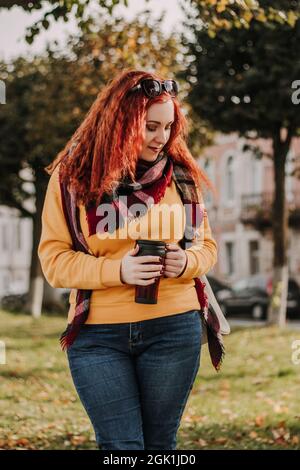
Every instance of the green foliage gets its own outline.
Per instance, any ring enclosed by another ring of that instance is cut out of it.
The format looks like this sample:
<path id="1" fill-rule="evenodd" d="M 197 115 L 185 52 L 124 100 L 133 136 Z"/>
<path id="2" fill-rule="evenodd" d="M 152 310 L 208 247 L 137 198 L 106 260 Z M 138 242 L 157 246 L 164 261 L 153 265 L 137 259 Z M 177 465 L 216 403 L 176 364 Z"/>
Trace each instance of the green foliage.
<path id="1" fill-rule="evenodd" d="M 215 37 L 217 31 L 221 28 L 231 29 L 232 27 L 241 28 L 248 28 L 252 19 L 265 23 L 276 23 L 294 25 L 300 8 L 297 0 L 213 0 L 181 0 L 182 8 L 188 11 L 187 4 L 199 11 L 199 18 L 206 24 L 210 36 Z M 88 28 L 89 24 L 84 21 L 84 17 L 91 0 L 38 0 L 26 2 L 19 0 L 15 1 L 9 0 L 0 0 L 0 8 L 11 8 L 14 6 L 18 6 L 29 12 L 41 9 L 44 4 L 50 7 L 41 19 L 29 28 L 26 40 L 31 44 L 35 37 L 43 28 L 48 29 L 48 17 L 56 21 L 61 18 L 65 21 L 69 20 L 70 14 L 74 13 L 78 20 L 78 24 L 82 27 Z M 99 6 L 111 15 L 115 7 L 120 4 L 128 6 L 128 0 L 98 0 Z"/>
<path id="2" fill-rule="evenodd" d="M 38 33 L 43 29 L 48 29 L 50 24 L 49 19 L 56 21 L 61 18 L 65 21 L 68 21 L 70 14 L 74 12 L 77 17 L 78 12 L 83 14 L 84 8 L 88 7 L 90 0 L 47 0 L 45 3 L 43 0 L 29 1 L 22 1 L 0 0 L 0 9 L 9 9 L 16 6 L 22 8 L 27 12 L 31 12 L 42 9 L 46 4 L 49 8 L 40 19 L 27 29 L 26 40 L 30 45 Z M 103 4 L 107 3 L 103 1 L 99 3 Z"/>
<path id="3" fill-rule="evenodd" d="M 24 207 L 24 201 L 33 196 L 24 184 L 25 179 L 20 176 L 20 169 L 27 168 L 32 172 L 33 184 L 39 178 L 41 186 L 39 196 L 45 190 L 48 178 L 42 167 L 49 164 L 70 138 L 82 120 L 101 89 L 108 81 L 120 71 L 127 67 L 141 68 L 147 70 L 154 70 L 172 78 L 184 64 L 177 61 L 179 43 L 175 36 L 165 37 L 162 32 L 161 23 L 163 17 L 152 20 L 147 12 L 139 14 L 138 18 L 129 23 L 120 18 L 99 20 L 94 32 L 82 33 L 80 37 L 70 37 L 64 51 L 60 52 L 49 46 L 46 54 L 30 61 L 24 58 L 19 58 L 10 64 L 0 63 L 0 79 L 4 80 L 7 90 L 7 104 L 0 107 L 0 163 L 3 170 L 0 176 L 0 202 L 9 206 L 19 208 L 23 215 L 30 215 Z"/>
<path id="4" fill-rule="evenodd" d="M 51 20 L 58 21 L 61 17 L 65 22 L 69 21 L 70 17 L 74 14 L 78 24 L 82 29 L 89 30 L 91 22 L 85 20 L 85 15 L 92 0 L 45 0 L 23 1 L 0 0 L 0 9 L 9 9 L 15 6 L 23 8 L 25 11 L 30 12 L 41 9 L 45 5 L 49 8 L 37 22 L 36 22 L 27 29 L 26 40 L 30 45 L 33 42 L 36 36 L 44 29 L 48 29 Z M 118 4 L 122 4 L 128 7 L 128 0 L 98 0 L 98 4 L 101 10 L 112 15 L 114 9 Z M 147 3 L 150 0 L 146 0 Z"/>
<path id="5" fill-rule="evenodd" d="M 244 28 L 248 29 L 252 21 L 256 21 L 272 27 L 277 24 L 285 24 L 293 27 L 299 17 L 300 7 L 298 0 L 226 0 L 182 0 L 181 5 L 190 18 L 194 18 L 206 28 L 208 34 L 211 38 L 215 37 L 219 30 L 225 29 L 230 30 L 236 28 L 240 29 Z"/>
<path id="6" fill-rule="evenodd" d="M 295 136 L 300 125 L 299 107 L 292 103 L 292 82 L 300 77 L 300 28 L 299 13 L 297 12 L 298 21 L 292 26 L 286 22 L 273 24 L 252 19 L 249 28 L 232 27 L 229 31 L 225 28 L 219 29 L 215 37 L 211 37 L 207 28 L 200 27 L 196 20 L 190 21 L 189 26 L 194 36 L 192 40 L 184 36 L 183 41 L 190 59 L 190 64 L 180 76 L 190 83 L 191 90 L 187 100 L 192 104 L 196 114 L 210 123 L 214 129 L 227 133 L 236 131 L 243 135 L 255 131 L 260 137 L 271 137 L 283 126 Z M 277 2 L 284 6 L 287 2 Z"/>

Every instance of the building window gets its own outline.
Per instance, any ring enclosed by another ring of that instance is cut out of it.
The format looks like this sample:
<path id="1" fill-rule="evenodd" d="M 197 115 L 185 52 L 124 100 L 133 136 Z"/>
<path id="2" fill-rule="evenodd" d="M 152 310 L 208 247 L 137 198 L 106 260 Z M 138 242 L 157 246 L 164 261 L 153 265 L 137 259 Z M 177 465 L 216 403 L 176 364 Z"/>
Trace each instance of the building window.
<path id="1" fill-rule="evenodd" d="M 251 193 L 256 195 L 259 191 L 259 186 L 260 188 L 259 181 L 259 165 L 261 164 L 260 160 L 257 159 L 255 155 L 251 155 L 250 166 L 251 172 L 250 170 L 251 180 Z"/>
<path id="2" fill-rule="evenodd" d="M 21 228 L 22 226 L 21 221 L 20 219 L 16 219 L 16 223 L 15 238 L 15 247 L 16 251 L 22 250 L 21 249 Z"/>
<path id="3" fill-rule="evenodd" d="M 250 273 L 251 275 L 255 274 L 259 272 L 259 242 L 256 240 L 251 240 L 249 243 L 249 259 Z"/>
<path id="4" fill-rule="evenodd" d="M 9 250 L 9 239 L 8 228 L 9 228 L 7 224 L 1 224 L 1 248 L 4 252 Z"/>
<path id="5" fill-rule="evenodd" d="M 227 161 L 226 168 L 226 199 L 231 202 L 234 198 L 234 171 L 233 164 L 234 166 L 234 161 L 232 156 L 230 156 Z"/>
<path id="6" fill-rule="evenodd" d="M 4 293 L 7 293 L 9 291 L 10 283 L 10 276 L 5 274 L 3 274 L 2 279 L 2 288 Z"/>
<path id="7" fill-rule="evenodd" d="M 294 179 L 293 175 L 294 167 L 294 160 L 292 152 L 290 151 L 287 156 L 286 161 L 285 167 L 286 183 L 286 200 L 289 202 L 296 202 L 292 200 L 295 198 L 294 197 L 293 190 L 293 183 Z"/>
<path id="8" fill-rule="evenodd" d="M 206 158 L 204 164 L 204 170 L 211 182 L 213 182 L 213 168 L 211 160 L 208 158 Z M 206 199 L 206 203 L 209 205 L 210 204 L 212 204 L 213 200 L 211 192 L 208 192 Z"/>
<path id="9" fill-rule="evenodd" d="M 227 275 L 232 275 L 234 272 L 234 246 L 233 242 L 226 242 L 225 244 L 226 262 Z"/>

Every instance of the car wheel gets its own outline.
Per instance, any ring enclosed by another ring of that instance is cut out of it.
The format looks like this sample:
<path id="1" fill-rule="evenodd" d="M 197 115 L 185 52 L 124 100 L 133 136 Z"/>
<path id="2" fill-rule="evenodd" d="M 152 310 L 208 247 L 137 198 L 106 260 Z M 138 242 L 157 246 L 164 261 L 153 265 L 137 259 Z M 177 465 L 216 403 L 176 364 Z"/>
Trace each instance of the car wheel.
<path id="1" fill-rule="evenodd" d="M 255 304 L 252 308 L 252 318 L 258 320 L 260 320 L 264 318 L 264 310 L 263 306 L 259 304 Z"/>

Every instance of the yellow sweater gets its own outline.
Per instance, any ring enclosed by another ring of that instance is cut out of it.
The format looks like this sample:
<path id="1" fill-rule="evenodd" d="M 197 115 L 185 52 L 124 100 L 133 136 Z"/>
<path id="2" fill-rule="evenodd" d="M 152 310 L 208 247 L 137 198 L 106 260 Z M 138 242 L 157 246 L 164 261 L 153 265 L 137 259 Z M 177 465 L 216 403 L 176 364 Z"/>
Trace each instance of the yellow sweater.
<path id="1" fill-rule="evenodd" d="M 89 248 L 90 255 L 73 250 L 71 237 L 65 219 L 62 206 L 58 174 L 59 164 L 51 175 L 48 185 L 42 213 L 42 231 L 38 249 L 38 254 L 45 277 L 51 286 L 57 288 L 72 288 L 69 300 L 68 324 L 72 321 L 75 309 L 76 289 L 92 289 L 89 315 L 86 323 L 115 323 L 134 322 L 181 313 L 189 310 L 200 309 L 193 278 L 207 273 L 217 262 L 217 244 L 212 235 L 206 211 L 200 230 L 200 235 L 196 244 L 186 250 L 188 258 L 186 269 L 180 277 L 176 278 L 161 277 L 160 281 L 157 304 L 143 304 L 135 303 L 135 286 L 122 283 L 120 276 L 121 261 L 124 255 L 135 246 L 135 239 L 153 239 L 177 244 L 183 238 L 185 223 L 185 210 L 173 179 L 160 203 L 156 204 L 138 221 L 133 221 L 111 234 L 107 232 L 100 236 L 96 234 L 89 236 L 84 205 L 79 206 L 81 227 Z M 164 210 L 175 204 L 173 214 Z M 139 233 L 133 240 L 131 233 Z M 202 204 L 202 195 L 198 193 Z"/>

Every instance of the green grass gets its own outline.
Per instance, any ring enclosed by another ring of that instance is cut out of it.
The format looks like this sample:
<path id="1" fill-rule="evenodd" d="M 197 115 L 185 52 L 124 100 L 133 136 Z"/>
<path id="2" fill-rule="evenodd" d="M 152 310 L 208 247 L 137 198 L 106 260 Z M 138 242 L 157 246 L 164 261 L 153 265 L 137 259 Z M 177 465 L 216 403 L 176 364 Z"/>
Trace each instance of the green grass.
<path id="1" fill-rule="evenodd" d="M 300 449 L 300 366 L 292 363 L 292 342 L 300 338 L 300 331 L 280 331 L 275 327 L 257 327 L 248 329 L 235 329 L 225 338 L 226 356 L 220 372 L 216 373 L 211 364 L 206 345 L 203 347 L 199 371 L 184 412 L 178 434 L 177 450 L 200 449 Z M 59 337 L 66 324 L 65 318 L 44 315 L 40 320 L 34 320 L 28 316 L 0 311 L 0 339 L 6 343 L 6 364 L 0 366 L 0 449 L 96 449 L 93 429 L 76 393 L 68 367 L 66 355 L 60 350 Z"/>

